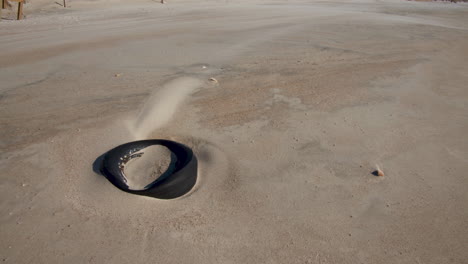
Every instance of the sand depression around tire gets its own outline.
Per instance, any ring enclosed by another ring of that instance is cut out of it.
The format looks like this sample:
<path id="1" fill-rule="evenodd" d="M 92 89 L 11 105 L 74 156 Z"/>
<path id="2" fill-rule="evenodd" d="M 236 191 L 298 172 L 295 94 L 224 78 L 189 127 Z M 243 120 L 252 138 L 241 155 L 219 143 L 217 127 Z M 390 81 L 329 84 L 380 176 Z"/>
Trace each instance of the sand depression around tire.
<path id="1" fill-rule="evenodd" d="M 197 160 L 191 149 L 184 145 L 173 141 L 167 140 L 153 139 L 155 140 L 145 140 L 130 142 L 119 146 L 109 151 L 102 156 L 102 163 L 100 163 L 100 172 L 115 186 L 123 191 L 134 194 L 148 196 L 163 199 L 171 199 L 179 197 L 187 193 L 192 189 L 196 182 L 197 176 Z M 136 157 L 138 152 L 143 149 L 155 145 L 159 145 L 168 148 L 174 155 L 176 160 L 173 163 L 174 167 L 164 173 L 144 188 L 136 190 L 131 188 L 129 185 L 123 169 L 125 163 L 129 160 Z"/>

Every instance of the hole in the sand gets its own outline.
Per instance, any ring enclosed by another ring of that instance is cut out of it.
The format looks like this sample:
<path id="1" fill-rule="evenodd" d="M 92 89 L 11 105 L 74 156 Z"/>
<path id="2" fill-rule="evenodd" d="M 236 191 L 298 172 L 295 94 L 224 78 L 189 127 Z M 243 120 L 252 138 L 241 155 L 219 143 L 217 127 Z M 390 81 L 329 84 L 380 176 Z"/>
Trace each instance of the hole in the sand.
<path id="1" fill-rule="evenodd" d="M 179 197 L 187 193 L 192 189 L 196 182 L 197 176 L 197 160 L 191 149 L 186 146 L 176 142 L 167 140 L 144 140 L 127 143 L 119 146 L 109 151 L 103 155 L 97 158 L 93 165 L 94 171 L 99 166 L 99 172 L 105 176 L 110 182 L 123 191 L 135 194 L 149 196 L 162 199 L 170 199 Z"/>

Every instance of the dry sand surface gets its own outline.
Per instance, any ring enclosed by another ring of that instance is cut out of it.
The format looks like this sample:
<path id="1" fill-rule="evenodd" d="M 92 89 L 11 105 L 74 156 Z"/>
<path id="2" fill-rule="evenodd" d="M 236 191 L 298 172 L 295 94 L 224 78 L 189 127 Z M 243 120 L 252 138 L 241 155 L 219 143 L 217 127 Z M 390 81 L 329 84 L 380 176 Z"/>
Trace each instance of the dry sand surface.
<path id="1" fill-rule="evenodd" d="M 155 1 L 69 1 L 66 9 L 51 1 L 31 0 L 25 7 L 26 20 L 14 21 L 14 11 L 3 12 L 0 28 L 0 256 L 2 263 L 372 263 L 468 263 L 468 4 L 395 1 L 246 1 L 169 1 L 163 5 Z M 172 200 L 161 200 L 124 193 L 93 171 L 92 164 L 98 156 L 121 143 L 144 138 L 172 139 L 190 146 L 200 161 L 197 185 L 185 196 Z M 384 178 L 370 174 L 377 166 L 385 172 Z"/>
<path id="2" fill-rule="evenodd" d="M 134 190 L 140 190 L 152 183 L 161 176 L 170 176 L 174 171 L 176 156 L 169 149 L 163 146 L 151 146 L 145 148 L 134 154 L 137 157 L 132 157 L 123 167 L 123 171 L 129 187 Z"/>

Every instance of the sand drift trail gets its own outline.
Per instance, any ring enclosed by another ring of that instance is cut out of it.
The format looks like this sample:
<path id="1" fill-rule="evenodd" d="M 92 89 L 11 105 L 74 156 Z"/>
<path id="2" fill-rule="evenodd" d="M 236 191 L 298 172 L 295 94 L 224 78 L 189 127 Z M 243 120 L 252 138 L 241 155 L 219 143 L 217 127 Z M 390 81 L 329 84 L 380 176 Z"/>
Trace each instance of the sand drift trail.
<path id="1" fill-rule="evenodd" d="M 114 185 L 125 192 L 163 199 L 171 199 L 179 197 L 190 191 L 196 183 L 197 175 L 197 160 L 192 150 L 186 146 L 173 141 L 158 139 L 129 142 L 119 146 L 107 152 L 95 161 L 101 173 Z M 170 81 L 160 90 L 152 94 L 145 104 L 134 122 L 130 122 L 128 127 L 132 135 L 138 139 L 145 138 L 152 132 L 169 122 L 179 106 L 186 98 L 203 84 L 199 79 L 184 77 Z M 144 154 L 154 152 L 154 146 L 166 147 L 168 151 Z M 141 179 L 153 180 L 142 184 Z M 160 160 L 158 165 L 156 160 Z"/>
<path id="2" fill-rule="evenodd" d="M 187 97 L 202 86 L 203 82 L 197 79 L 188 77 L 182 77 L 173 80 L 164 85 L 161 89 L 151 95 L 145 104 L 134 122 L 129 122 L 128 127 L 131 133 L 137 139 L 143 139 L 148 137 L 150 133 L 163 126 L 169 122 L 179 106 Z"/>

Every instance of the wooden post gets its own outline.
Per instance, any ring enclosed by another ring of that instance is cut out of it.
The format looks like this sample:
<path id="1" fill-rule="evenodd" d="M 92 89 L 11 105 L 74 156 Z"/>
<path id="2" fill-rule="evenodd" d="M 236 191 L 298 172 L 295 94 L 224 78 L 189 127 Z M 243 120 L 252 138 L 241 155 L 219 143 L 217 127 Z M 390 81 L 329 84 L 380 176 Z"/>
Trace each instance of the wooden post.
<path id="1" fill-rule="evenodd" d="M 6 7 L 6 1 L 8 0 L 2 0 L 2 9 L 5 9 Z"/>
<path id="2" fill-rule="evenodd" d="M 63 6 L 66 7 L 66 0 L 63 0 Z"/>
<path id="3" fill-rule="evenodd" d="M 23 15 L 23 1 L 19 1 L 18 3 L 18 7 L 17 20 L 21 20 Z"/>

